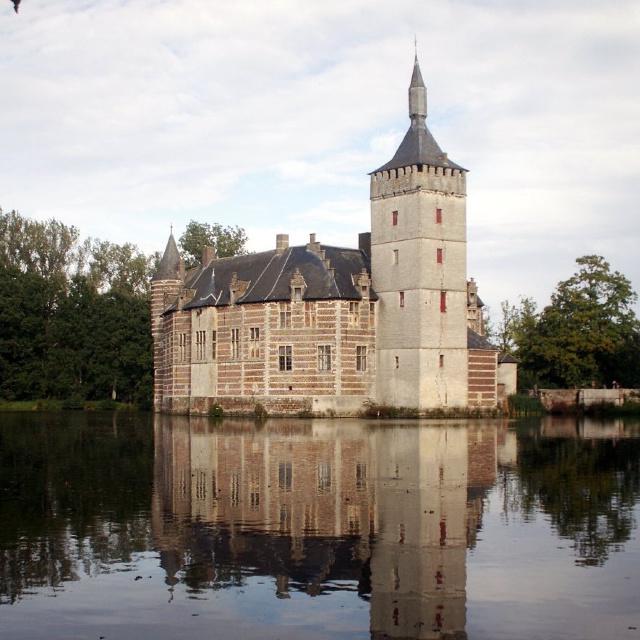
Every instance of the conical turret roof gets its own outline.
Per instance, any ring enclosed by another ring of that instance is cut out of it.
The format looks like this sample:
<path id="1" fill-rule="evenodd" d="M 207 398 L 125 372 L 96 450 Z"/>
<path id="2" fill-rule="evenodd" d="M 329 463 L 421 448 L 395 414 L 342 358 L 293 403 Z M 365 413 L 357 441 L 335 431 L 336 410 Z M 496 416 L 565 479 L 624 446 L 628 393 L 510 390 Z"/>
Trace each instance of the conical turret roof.
<path id="1" fill-rule="evenodd" d="M 171 233 L 161 260 L 156 273 L 153 275 L 152 280 L 176 280 L 180 279 L 180 255 L 172 232 Z"/>
<path id="2" fill-rule="evenodd" d="M 409 113 L 411 121 L 410 127 L 392 159 L 372 173 L 414 165 L 425 165 L 458 169 L 466 171 L 463 167 L 448 159 L 447 154 L 443 152 L 426 125 L 426 107 L 427 103 L 426 90 L 417 57 L 416 56 L 409 90 Z"/>

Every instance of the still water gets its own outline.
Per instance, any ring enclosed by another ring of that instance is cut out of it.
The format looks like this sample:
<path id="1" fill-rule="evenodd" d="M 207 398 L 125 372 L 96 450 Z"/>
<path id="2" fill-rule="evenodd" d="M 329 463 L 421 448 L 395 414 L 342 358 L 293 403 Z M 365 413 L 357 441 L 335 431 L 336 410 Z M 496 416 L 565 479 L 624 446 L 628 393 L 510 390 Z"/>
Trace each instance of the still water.
<path id="1" fill-rule="evenodd" d="M 299 639 L 468 639 L 640 638 L 640 547 L 637 530 L 640 513 L 640 423 L 626 421 L 594 422 L 547 418 L 533 421 L 441 422 L 426 421 L 272 420 L 259 425 L 247 421 L 136 415 L 0 415 L 0 638 L 15 639 Z"/>

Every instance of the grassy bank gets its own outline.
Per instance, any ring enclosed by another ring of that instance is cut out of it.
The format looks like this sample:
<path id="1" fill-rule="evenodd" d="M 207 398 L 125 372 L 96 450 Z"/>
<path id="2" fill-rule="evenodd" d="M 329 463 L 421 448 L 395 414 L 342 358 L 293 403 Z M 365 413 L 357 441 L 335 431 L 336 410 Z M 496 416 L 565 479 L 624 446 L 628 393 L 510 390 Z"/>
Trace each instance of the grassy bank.
<path id="1" fill-rule="evenodd" d="M 54 412 L 66 410 L 91 411 L 135 411 L 139 409 L 136 405 L 109 400 L 87 401 L 75 399 L 61 400 L 46 399 L 44 400 L 7 401 L 0 400 L 0 412 Z"/>
<path id="2" fill-rule="evenodd" d="M 620 417 L 629 416 L 640 417 L 640 401 L 627 400 L 621 405 L 616 405 L 612 403 L 604 403 L 596 404 L 581 408 L 580 414 L 599 417 Z"/>

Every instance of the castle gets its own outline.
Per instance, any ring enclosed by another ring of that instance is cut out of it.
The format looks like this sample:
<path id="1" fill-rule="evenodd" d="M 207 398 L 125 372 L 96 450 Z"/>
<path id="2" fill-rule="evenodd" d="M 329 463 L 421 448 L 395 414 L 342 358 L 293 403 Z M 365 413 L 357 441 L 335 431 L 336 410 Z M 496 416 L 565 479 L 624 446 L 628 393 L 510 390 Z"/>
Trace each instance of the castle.
<path id="1" fill-rule="evenodd" d="M 516 363 L 502 354 L 485 339 L 481 302 L 475 281 L 466 279 L 466 170 L 448 158 L 427 128 L 427 93 L 416 56 L 409 91 L 410 127 L 392 159 L 370 174 L 371 232 L 360 234 L 358 250 L 322 245 L 312 233 L 306 246 L 289 246 L 288 234 L 277 234 L 274 250 L 220 259 L 212 247 L 204 249 L 200 266 L 186 272 L 172 234 L 152 282 L 151 307 L 154 354 L 154 410 L 177 413 L 208 413 L 215 404 L 229 412 L 248 413 L 263 410 L 271 414 L 356 415 L 367 405 L 388 405 L 426 412 L 436 409 L 496 408 L 501 396 L 515 391 Z"/>

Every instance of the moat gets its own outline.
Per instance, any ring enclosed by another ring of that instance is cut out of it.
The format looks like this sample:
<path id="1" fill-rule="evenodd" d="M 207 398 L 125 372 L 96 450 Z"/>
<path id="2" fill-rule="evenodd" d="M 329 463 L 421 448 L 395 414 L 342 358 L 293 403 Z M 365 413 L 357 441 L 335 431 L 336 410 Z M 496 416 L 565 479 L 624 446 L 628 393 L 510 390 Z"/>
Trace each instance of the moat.
<path id="1" fill-rule="evenodd" d="M 126 414 L 0 414 L 0 639 L 167 639 L 181 638 L 252 639 L 531 639 L 640 638 L 640 422 L 631 420 L 594 421 L 565 418 L 471 421 L 268 420 L 264 422 Z"/>

